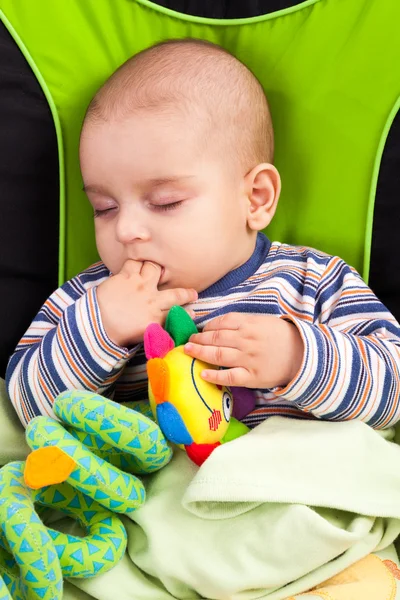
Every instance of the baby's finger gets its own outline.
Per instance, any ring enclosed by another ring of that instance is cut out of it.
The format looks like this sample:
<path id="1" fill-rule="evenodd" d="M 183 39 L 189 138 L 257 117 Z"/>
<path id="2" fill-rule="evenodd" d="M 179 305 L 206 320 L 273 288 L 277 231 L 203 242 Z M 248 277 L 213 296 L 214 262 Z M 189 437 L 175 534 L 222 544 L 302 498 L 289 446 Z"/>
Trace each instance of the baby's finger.
<path id="1" fill-rule="evenodd" d="M 201 372 L 201 376 L 205 381 L 222 386 L 230 387 L 234 386 L 241 387 L 249 387 L 250 379 L 248 371 L 242 367 L 236 367 L 236 368 L 217 370 L 210 370 L 208 369 Z"/>
<path id="2" fill-rule="evenodd" d="M 203 331 L 211 331 L 219 329 L 236 330 L 240 329 L 244 322 L 246 318 L 246 314 L 234 313 L 228 313 L 213 319 L 206 324 Z"/>
<path id="3" fill-rule="evenodd" d="M 185 345 L 184 349 L 186 354 L 192 357 L 216 366 L 231 367 L 239 366 L 242 360 L 243 362 L 243 355 L 241 351 L 237 349 L 218 346 L 206 346 L 194 344 L 190 342 Z"/>
<path id="4" fill-rule="evenodd" d="M 241 345 L 242 339 L 241 334 L 236 330 L 215 329 L 217 330 L 205 331 L 197 334 L 193 334 L 190 338 L 188 342 L 205 346 L 215 346 L 242 349 Z"/>
<path id="5" fill-rule="evenodd" d="M 121 269 L 119 273 L 128 276 L 135 274 L 139 274 L 141 271 L 143 264 L 143 262 L 134 260 L 133 259 L 130 259 L 126 260 Z"/>
<path id="6" fill-rule="evenodd" d="M 185 310 L 193 320 L 196 318 L 196 314 L 194 310 L 186 307 L 183 307 Z"/>
<path id="7" fill-rule="evenodd" d="M 144 281 L 154 281 L 155 285 L 157 285 L 160 279 L 162 270 L 161 266 L 156 263 L 150 261 L 146 261 L 142 263 L 142 267 L 140 273 Z"/>
<path id="8" fill-rule="evenodd" d="M 197 300 L 198 296 L 197 292 L 193 289 L 179 288 L 161 291 L 160 294 L 160 299 L 161 301 L 160 306 L 161 310 L 169 310 L 172 306 L 176 305 L 183 306 L 187 304 L 191 304 Z"/>

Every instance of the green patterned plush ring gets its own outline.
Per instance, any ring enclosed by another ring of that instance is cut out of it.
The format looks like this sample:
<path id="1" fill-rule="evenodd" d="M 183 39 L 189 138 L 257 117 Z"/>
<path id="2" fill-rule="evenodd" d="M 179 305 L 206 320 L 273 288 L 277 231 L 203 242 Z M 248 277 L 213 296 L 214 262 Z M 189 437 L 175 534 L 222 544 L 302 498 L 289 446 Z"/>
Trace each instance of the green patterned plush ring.
<path id="1" fill-rule="evenodd" d="M 55 400 L 54 412 L 63 423 L 47 417 L 37 417 L 30 422 L 26 431 L 26 439 L 32 451 L 25 462 L 10 463 L 0 470 L 0 600 L 9 600 L 10 594 L 13 600 L 61 600 L 63 577 L 90 577 L 107 571 L 117 563 L 125 552 L 127 540 L 125 528 L 116 513 L 129 513 L 138 508 L 146 499 L 143 483 L 133 473 L 151 473 L 169 463 L 172 453 L 158 425 L 146 415 L 89 392 L 67 391 Z M 43 506 L 56 509 L 77 520 L 86 533 L 85 538 L 66 534 L 45 526 L 39 516 L 43 511 Z"/>
<path id="2" fill-rule="evenodd" d="M 89 392 L 67 391 L 57 398 L 54 405 L 54 412 L 63 423 L 47 417 L 37 417 L 30 422 L 26 431 L 26 439 L 32 451 L 25 462 L 11 463 L 0 469 L 0 600 L 9 600 L 10 593 L 13 600 L 62 600 L 62 577 L 90 577 L 107 571 L 119 561 L 125 551 L 127 541 L 125 528 L 116 513 L 129 513 L 138 508 L 145 500 L 144 484 L 133 473 L 151 473 L 169 463 L 172 453 L 158 425 L 146 415 Z M 60 532 L 45 526 L 39 515 L 43 515 L 43 507 L 54 508 L 78 521 L 86 533 L 84 538 Z M 139 404 L 143 411 L 147 410 L 145 405 Z"/>
<path id="3" fill-rule="evenodd" d="M 141 474 L 149 473 L 159 470 L 169 462 L 172 456 L 172 452 L 158 424 L 154 422 L 150 407 L 148 402 L 137 402 L 129 404 L 133 409 L 110 400 L 92 392 L 72 390 L 63 392 L 56 400 L 54 406 L 54 412 L 67 427 L 71 434 L 81 441 L 87 448 L 110 463 L 125 471 Z"/>
<path id="4" fill-rule="evenodd" d="M 13 599 L 9 592 L 6 584 L 3 578 L 1 576 L 0 578 L 0 600 L 13 600 Z M 0 550 L 0 561 L 1 559 L 1 548 Z"/>
<path id="5" fill-rule="evenodd" d="M 57 600 L 62 597 L 62 576 L 87 577 L 109 570 L 121 559 L 126 547 L 126 531 L 119 518 L 65 483 L 38 490 L 30 490 L 24 483 L 24 462 L 12 462 L 0 470 L 0 518 L 1 528 L 0 543 L 2 547 L 1 566 L 2 576 L 14 600 L 29 598 L 29 600 Z M 87 533 L 85 538 L 62 533 L 44 526 L 35 508 L 36 504 L 54 507 L 66 514 L 76 518 Z"/>
<path id="6" fill-rule="evenodd" d="M 68 391 L 59 396 L 54 405 L 54 412 L 67 426 L 46 417 L 37 417 L 29 423 L 26 433 L 27 441 L 32 450 L 50 446 L 54 446 L 73 461 L 73 468 L 65 481 L 106 508 L 118 513 L 128 513 L 137 509 L 145 501 L 145 492 L 143 484 L 139 478 L 123 471 L 115 465 L 115 458 L 124 459 L 126 471 L 152 472 L 159 469 L 170 461 L 171 451 L 158 425 L 145 416 L 98 395 L 87 392 Z M 40 485 L 59 482 L 65 479 L 57 479 L 42 481 Z M 113 456 L 114 462 L 107 459 Z"/>

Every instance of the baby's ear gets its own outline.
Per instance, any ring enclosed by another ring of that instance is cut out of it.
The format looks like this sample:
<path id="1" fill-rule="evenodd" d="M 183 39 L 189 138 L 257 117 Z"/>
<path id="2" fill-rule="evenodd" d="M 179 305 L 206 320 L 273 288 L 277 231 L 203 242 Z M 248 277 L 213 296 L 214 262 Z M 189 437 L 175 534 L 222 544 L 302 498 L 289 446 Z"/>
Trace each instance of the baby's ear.
<path id="1" fill-rule="evenodd" d="M 249 202 L 247 220 L 248 225 L 252 230 L 259 231 L 267 227 L 272 220 L 274 216 L 279 198 L 281 187 L 281 181 L 279 173 L 273 165 L 268 163 L 261 163 L 251 170 L 245 177 L 245 185 L 246 193 Z"/>

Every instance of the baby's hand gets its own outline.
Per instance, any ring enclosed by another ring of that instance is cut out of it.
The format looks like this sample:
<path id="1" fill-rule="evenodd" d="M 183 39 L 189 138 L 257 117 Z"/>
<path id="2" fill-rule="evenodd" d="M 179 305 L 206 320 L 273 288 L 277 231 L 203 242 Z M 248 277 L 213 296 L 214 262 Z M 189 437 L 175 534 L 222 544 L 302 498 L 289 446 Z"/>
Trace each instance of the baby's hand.
<path id="1" fill-rule="evenodd" d="M 202 372 L 202 377 L 209 382 L 227 386 L 239 386 L 251 388 L 270 388 L 287 385 L 296 375 L 302 363 L 304 348 L 300 334 L 295 326 L 289 322 L 274 316 L 230 313 L 210 321 L 205 327 L 202 333 L 192 335 L 184 351 L 193 357 L 217 366 L 229 367 L 223 370 L 206 370 Z"/>
<path id="2" fill-rule="evenodd" d="M 174 305 L 184 305 L 197 300 L 197 292 L 192 289 L 179 288 L 160 291 L 158 285 L 161 274 L 161 267 L 155 263 L 127 260 L 119 273 L 112 276 L 100 284 L 97 289 L 97 297 L 104 328 L 110 339 L 115 343 L 121 346 L 129 346 L 142 341 L 145 329 L 151 322 L 163 323 L 169 309 Z"/>

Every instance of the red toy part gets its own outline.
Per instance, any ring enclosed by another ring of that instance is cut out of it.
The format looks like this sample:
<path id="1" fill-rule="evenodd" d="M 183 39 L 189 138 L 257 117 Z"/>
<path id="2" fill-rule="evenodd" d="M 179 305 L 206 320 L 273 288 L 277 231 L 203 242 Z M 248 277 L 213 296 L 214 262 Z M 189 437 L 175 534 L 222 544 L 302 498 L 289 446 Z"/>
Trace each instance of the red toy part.
<path id="1" fill-rule="evenodd" d="M 198 444 L 194 443 L 188 446 L 185 446 L 185 449 L 189 457 L 196 465 L 201 466 L 214 450 L 216 448 L 221 445 L 220 442 L 217 442 L 213 444 Z"/>

